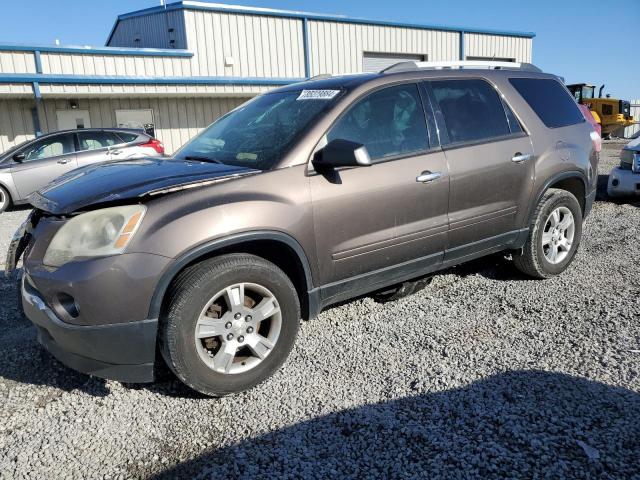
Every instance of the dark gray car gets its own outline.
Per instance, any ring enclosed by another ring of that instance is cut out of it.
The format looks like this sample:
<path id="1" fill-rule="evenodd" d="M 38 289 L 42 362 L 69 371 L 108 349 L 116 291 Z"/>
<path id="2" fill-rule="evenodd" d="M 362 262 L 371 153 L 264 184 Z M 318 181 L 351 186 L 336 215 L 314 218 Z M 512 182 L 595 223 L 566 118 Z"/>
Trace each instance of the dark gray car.
<path id="1" fill-rule="evenodd" d="M 164 149 L 161 143 L 141 131 L 125 129 L 84 129 L 53 132 L 23 143 L 0 155 L 0 214 L 12 204 L 26 203 L 28 196 L 51 181 L 65 173 L 82 166 L 105 161 L 164 155 Z"/>
<path id="2" fill-rule="evenodd" d="M 564 272 L 574 258 L 595 194 L 598 156 L 590 135 L 592 129 L 559 79 L 533 68 L 447 69 L 403 64 L 378 74 L 323 78 L 278 89 L 257 97 L 223 117 L 182 148 L 173 159 L 145 159 L 85 167 L 62 177 L 30 198 L 35 210 L 12 243 L 7 263 L 10 270 L 24 251 L 23 304 L 26 314 L 37 327 L 41 343 L 65 364 L 83 372 L 129 382 L 152 382 L 158 357 L 188 386 L 212 396 L 245 390 L 267 378 L 284 362 L 294 342 L 300 319 L 312 319 L 326 306 L 371 292 L 406 288 L 438 270 L 494 252 L 511 251 L 516 268 L 535 278 L 547 278 Z"/>

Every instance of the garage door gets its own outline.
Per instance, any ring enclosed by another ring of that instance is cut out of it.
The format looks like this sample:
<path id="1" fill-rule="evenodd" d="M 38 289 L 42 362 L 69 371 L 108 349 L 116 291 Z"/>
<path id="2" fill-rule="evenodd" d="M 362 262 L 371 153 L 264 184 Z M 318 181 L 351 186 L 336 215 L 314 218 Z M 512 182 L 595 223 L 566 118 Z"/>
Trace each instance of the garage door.
<path id="1" fill-rule="evenodd" d="M 366 72 L 380 72 L 379 71 L 397 63 L 405 61 L 424 61 L 428 58 L 426 55 L 416 54 L 404 54 L 384 53 L 364 52 L 363 57 L 363 71 Z"/>

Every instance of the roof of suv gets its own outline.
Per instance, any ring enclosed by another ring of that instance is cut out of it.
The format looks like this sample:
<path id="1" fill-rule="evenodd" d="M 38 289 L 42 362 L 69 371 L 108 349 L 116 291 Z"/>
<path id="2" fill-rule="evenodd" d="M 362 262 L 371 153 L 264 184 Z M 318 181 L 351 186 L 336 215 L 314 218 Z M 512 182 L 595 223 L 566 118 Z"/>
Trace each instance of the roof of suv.
<path id="1" fill-rule="evenodd" d="M 352 90 L 367 83 L 385 79 L 391 82 L 404 79 L 415 79 L 439 77 L 470 77 L 485 76 L 489 77 L 497 75 L 506 76 L 538 78 L 549 78 L 558 79 L 556 75 L 528 70 L 508 69 L 476 69 L 472 68 L 458 69 L 439 69 L 417 68 L 416 69 L 385 73 L 362 73 L 328 76 L 322 76 L 271 90 L 271 92 L 291 92 L 303 89 L 311 89 L 326 90 L 335 89 Z"/>

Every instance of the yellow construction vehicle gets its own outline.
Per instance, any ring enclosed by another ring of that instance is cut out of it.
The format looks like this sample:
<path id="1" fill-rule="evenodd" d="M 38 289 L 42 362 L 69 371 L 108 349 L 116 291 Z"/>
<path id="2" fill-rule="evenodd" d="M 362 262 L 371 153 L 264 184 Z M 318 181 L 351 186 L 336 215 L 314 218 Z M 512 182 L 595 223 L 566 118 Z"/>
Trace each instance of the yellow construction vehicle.
<path id="1" fill-rule="evenodd" d="M 622 129 L 636 123 L 630 113 L 631 106 L 629 101 L 614 99 L 607 95 L 603 99 L 602 94 L 605 85 L 601 86 L 598 93 L 598 97 L 595 96 L 595 86 L 583 83 L 577 84 L 566 85 L 578 103 L 587 106 L 593 115 L 597 123 L 602 126 L 602 138 L 610 138 Z"/>

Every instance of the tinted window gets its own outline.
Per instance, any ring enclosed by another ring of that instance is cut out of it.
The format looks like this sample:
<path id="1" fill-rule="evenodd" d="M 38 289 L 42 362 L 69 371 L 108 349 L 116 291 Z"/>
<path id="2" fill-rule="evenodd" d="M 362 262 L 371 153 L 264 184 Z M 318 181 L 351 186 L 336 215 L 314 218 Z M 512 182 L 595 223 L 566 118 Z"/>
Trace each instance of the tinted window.
<path id="1" fill-rule="evenodd" d="M 519 133 L 523 132 L 522 126 L 520 124 L 517 118 L 509 106 L 503 101 L 503 105 L 507 118 L 507 119 L 511 133 Z"/>
<path id="2" fill-rule="evenodd" d="M 94 150 L 109 147 L 123 142 L 119 139 L 115 134 L 108 132 L 78 132 L 79 147 L 79 151 Z"/>
<path id="3" fill-rule="evenodd" d="M 137 137 L 138 139 L 138 135 L 129 133 L 121 132 L 117 132 L 116 134 L 122 141 L 122 143 L 128 143 L 133 142 Z"/>
<path id="4" fill-rule="evenodd" d="M 550 79 L 511 78 L 509 81 L 527 102 L 546 126 L 549 128 L 555 128 L 580 123 L 585 121 L 573 98 L 558 81 Z"/>
<path id="5" fill-rule="evenodd" d="M 429 148 L 426 124 L 421 101 L 416 84 L 410 84 L 387 88 L 372 93 L 352 106 L 338 121 L 327 134 L 327 140 L 342 139 L 360 143 L 366 146 L 372 160 L 408 153 L 423 151 Z"/>
<path id="6" fill-rule="evenodd" d="M 74 152 L 73 140 L 71 135 L 60 135 L 62 136 L 50 137 L 36 142 L 21 152 L 25 155 L 25 161 L 35 160 L 48 158 Z"/>
<path id="7" fill-rule="evenodd" d="M 237 108 L 221 118 L 184 146 L 175 154 L 175 158 L 217 162 L 266 170 L 273 168 L 283 157 L 312 123 L 334 104 L 341 94 L 341 90 L 301 90 L 269 93 L 259 96 Z"/>
<path id="8" fill-rule="evenodd" d="M 511 134 L 503 104 L 496 90 L 487 82 L 480 80 L 448 80 L 446 81 L 435 81 L 431 83 L 436 100 L 443 115 L 451 143 L 479 141 Z"/>

